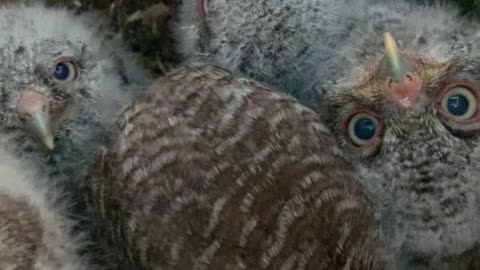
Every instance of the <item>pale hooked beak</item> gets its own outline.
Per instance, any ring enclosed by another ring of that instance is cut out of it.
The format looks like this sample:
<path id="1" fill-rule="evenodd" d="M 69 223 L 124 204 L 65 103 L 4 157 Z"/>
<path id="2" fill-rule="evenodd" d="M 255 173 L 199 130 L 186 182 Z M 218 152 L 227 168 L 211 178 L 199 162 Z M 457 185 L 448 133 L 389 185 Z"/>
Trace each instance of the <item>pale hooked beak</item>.
<path id="1" fill-rule="evenodd" d="M 53 150 L 54 148 L 54 140 L 53 135 L 50 124 L 50 120 L 48 115 L 41 112 L 37 112 L 32 115 L 32 116 L 26 123 L 28 126 L 33 132 L 44 144 L 49 150 Z"/>
<path id="2" fill-rule="evenodd" d="M 404 56 L 401 55 L 398 47 L 395 41 L 390 33 L 386 31 L 384 38 L 385 53 L 385 57 L 388 63 L 387 68 L 387 74 L 391 76 L 395 81 L 400 82 L 404 80 L 405 76 L 408 72 L 415 72 L 416 68 L 415 65 Z"/>
<path id="3" fill-rule="evenodd" d="M 54 140 L 49 113 L 49 102 L 47 97 L 43 94 L 38 92 L 33 89 L 30 89 L 22 91 L 19 101 L 17 105 L 17 113 L 19 114 L 20 118 L 24 119 L 27 126 L 33 133 L 36 137 L 40 139 L 46 147 L 50 150 L 54 150 Z"/>
<path id="4" fill-rule="evenodd" d="M 384 38 L 386 66 L 383 74 L 385 79 L 384 84 L 384 95 L 386 98 L 402 108 L 410 108 L 417 102 L 422 86 L 422 79 L 416 71 L 417 71 L 415 59 L 409 58 L 405 55 L 401 54 L 396 43 L 391 34 L 387 32 Z"/>

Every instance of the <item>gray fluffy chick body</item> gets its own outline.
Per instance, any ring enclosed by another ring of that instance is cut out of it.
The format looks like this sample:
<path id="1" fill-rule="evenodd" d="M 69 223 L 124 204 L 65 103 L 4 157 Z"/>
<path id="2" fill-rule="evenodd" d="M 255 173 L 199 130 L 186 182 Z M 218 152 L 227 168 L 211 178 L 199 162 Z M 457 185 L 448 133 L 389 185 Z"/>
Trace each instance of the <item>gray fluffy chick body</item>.
<path id="1" fill-rule="evenodd" d="M 175 28 L 185 60 L 201 60 L 217 64 L 275 86 L 290 94 L 317 111 L 336 136 L 337 141 L 348 154 L 364 187 L 376 204 L 385 236 L 396 259 L 393 267 L 401 269 L 478 269 L 478 252 L 480 241 L 480 156 L 479 117 L 480 75 L 479 23 L 459 17 L 455 8 L 446 4 L 426 5 L 413 1 L 375 1 L 281 0 L 241 1 L 209 0 L 205 1 L 183 1 Z M 374 131 L 368 140 L 358 140 L 356 128 L 359 119 L 367 119 Z M 456 97 L 466 101 L 468 114 L 456 111 L 452 102 Z M 399 52 L 404 73 L 395 70 L 391 56 Z M 383 35 L 388 31 L 394 36 L 399 49 L 388 39 Z"/>
<path id="2" fill-rule="evenodd" d="M 40 0 L 30 5 L 16 4 L 0 5 L 0 146 L 11 156 L 21 161 L 26 171 L 34 169 L 47 179 L 49 189 L 61 189 L 69 211 L 63 211 L 65 221 L 71 218 L 83 221 L 88 220 L 80 192 L 82 176 L 93 158 L 99 146 L 105 142 L 105 133 L 125 104 L 138 94 L 149 81 L 149 77 L 141 66 L 136 64 L 135 56 L 130 53 L 116 40 L 108 36 L 108 28 L 102 28 L 102 18 L 94 14 L 75 15 L 64 9 L 46 8 Z M 74 227 L 85 231 L 87 223 Z M 0 181 L 9 181 L 1 175 Z"/>

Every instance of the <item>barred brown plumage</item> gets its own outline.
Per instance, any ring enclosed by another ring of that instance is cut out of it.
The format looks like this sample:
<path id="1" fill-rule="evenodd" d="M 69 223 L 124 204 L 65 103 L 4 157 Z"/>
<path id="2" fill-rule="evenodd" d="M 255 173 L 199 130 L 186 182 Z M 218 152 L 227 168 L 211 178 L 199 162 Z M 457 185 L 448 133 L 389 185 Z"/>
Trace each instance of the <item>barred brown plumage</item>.
<path id="1" fill-rule="evenodd" d="M 117 247 L 121 247 L 136 269 L 376 269 L 383 268 L 373 211 L 349 165 L 316 114 L 291 98 L 254 81 L 236 77 L 226 70 L 211 65 L 194 65 L 176 69 L 157 81 L 139 98 L 126 109 L 117 123 L 111 143 L 102 153 L 87 180 L 104 235 Z"/>

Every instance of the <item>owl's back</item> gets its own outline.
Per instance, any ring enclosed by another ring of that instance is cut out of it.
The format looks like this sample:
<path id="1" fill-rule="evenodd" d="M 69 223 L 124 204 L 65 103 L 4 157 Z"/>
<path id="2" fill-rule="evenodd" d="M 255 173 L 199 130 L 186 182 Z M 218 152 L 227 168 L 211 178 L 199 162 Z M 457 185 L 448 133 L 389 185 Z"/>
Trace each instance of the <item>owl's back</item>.
<path id="1" fill-rule="evenodd" d="M 92 188 L 99 217 L 107 225 L 105 233 L 116 246 L 124 246 L 129 258 L 138 263 L 137 267 L 171 269 L 338 269 L 349 264 L 354 269 L 379 269 L 381 265 L 377 257 L 375 226 L 371 207 L 356 182 L 349 165 L 341 155 L 329 133 L 319 121 L 317 115 L 290 98 L 253 81 L 236 78 L 229 72 L 213 66 L 194 66 L 179 69 L 154 83 L 145 95 L 128 107 L 119 120 L 112 143 L 102 156 L 89 179 Z"/>

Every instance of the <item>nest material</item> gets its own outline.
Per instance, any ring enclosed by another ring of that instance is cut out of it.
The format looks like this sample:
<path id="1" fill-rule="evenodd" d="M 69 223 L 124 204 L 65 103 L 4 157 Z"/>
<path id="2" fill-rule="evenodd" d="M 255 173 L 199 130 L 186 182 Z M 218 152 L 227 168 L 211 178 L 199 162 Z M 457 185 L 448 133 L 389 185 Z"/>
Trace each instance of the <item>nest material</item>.
<path id="1" fill-rule="evenodd" d="M 115 1 L 110 7 L 110 15 L 112 19 L 112 24 L 122 35 L 134 51 L 140 52 L 144 57 L 144 62 L 147 67 L 156 73 L 164 73 L 173 65 L 177 62 L 177 57 L 175 53 L 175 42 L 169 30 L 169 22 L 172 16 L 171 12 L 172 8 L 163 0 L 149 0 L 135 1 L 131 0 L 129 1 Z"/>
<path id="2" fill-rule="evenodd" d="M 101 12 L 109 18 L 113 30 L 121 35 L 134 52 L 138 52 L 143 56 L 142 60 L 146 67 L 155 74 L 163 74 L 178 62 L 178 58 L 175 52 L 175 43 L 173 37 L 170 32 L 168 25 L 172 16 L 174 1 L 170 0 L 45 0 L 47 5 L 56 6 L 64 6 L 79 12 L 90 10 L 96 10 Z M 4 2 L 27 2 L 32 0 L 0 0 L 0 4 Z"/>

